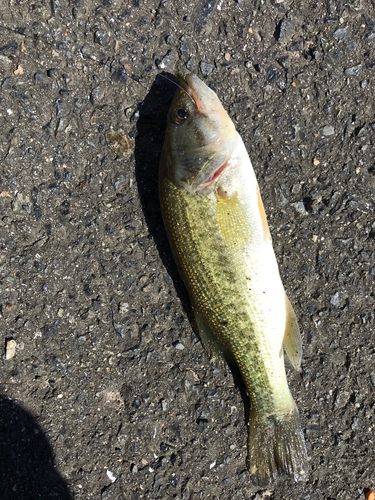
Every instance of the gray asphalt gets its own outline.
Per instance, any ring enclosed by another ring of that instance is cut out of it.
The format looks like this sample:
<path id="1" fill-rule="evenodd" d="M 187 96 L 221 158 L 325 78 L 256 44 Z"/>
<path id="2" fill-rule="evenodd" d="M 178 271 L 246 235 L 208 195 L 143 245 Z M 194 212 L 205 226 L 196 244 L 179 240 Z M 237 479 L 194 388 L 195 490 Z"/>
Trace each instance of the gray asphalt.
<path id="1" fill-rule="evenodd" d="M 110 0 L 3 0 L 0 9 L 0 322 L 2 352 L 0 379 L 0 497 L 5 500 L 64 499 L 295 500 L 358 500 L 375 487 L 374 456 L 375 407 L 374 334 L 375 227 L 374 214 L 375 160 L 375 7 L 371 0 L 328 1 L 228 0 L 192 1 Z M 300 375 L 287 365 L 289 384 L 299 407 L 310 460 L 310 478 L 304 485 L 283 477 L 267 490 L 256 491 L 245 468 L 247 431 L 243 390 L 233 371 L 212 366 L 189 322 L 190 308 L 186 293 L 174 267 L 161 220 L 157 191 L 157 177 L 167 112 L 175 87 L 157 76 L 158 71 L 170 75 L 194 71 L 217 92 L 245 142 L 256 171 L 284 283 L 299 320 L 305 345 Z"/>

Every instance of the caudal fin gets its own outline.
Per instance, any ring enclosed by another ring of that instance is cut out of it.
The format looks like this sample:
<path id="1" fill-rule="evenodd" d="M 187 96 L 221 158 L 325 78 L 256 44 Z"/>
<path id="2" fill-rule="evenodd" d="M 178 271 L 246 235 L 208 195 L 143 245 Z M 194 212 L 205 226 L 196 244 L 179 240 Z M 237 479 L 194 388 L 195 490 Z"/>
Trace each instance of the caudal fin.
<path id="1" fill-rule="evenodd" d="M 308 463 L 306 447 L 300 423 L 298 411 L 294 404 L 289 414 L 277 415 L 269 415 L 267 416 L 259 415 L 254 408 L 250 413 L 247 466 L 252 476 L 252 480 L 260 486 L 266 485 L 280 474 L 286 474 L 292 477 L 296 482 L 306 480 L 308 473 Z"/>

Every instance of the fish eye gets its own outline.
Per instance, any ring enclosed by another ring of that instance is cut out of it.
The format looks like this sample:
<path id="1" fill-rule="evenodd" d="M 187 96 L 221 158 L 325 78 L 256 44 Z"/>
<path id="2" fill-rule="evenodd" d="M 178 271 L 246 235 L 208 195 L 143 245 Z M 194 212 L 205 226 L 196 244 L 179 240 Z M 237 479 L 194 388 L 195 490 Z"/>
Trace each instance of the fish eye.
<path id="1" fill-rule="evenodd" d="M 188 115 L 187 111 L 183 108 L 178 108 L 174 110 L 173 116 L 173 120 L 178 124 L 182 123 L 188 116 Z"/>
<path id="2" fill-rule="evenodd" d="M 187 118 L 187 114 L 185 109 L 181 108 L 180 107 L 177 111 L 177 116 L 181 119 L 185 119 Z"/>

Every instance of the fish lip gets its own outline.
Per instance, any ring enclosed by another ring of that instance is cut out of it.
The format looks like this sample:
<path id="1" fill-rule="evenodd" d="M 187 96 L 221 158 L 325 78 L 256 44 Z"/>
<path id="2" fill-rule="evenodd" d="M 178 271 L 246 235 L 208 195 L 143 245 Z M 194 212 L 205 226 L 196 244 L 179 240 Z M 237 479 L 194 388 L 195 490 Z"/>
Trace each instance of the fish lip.
<path id="1" fill-rule="evenodd" d="M 192 99 L 197 109 L 200 111 L 205 108 L 202 105 L 201 100 L 198 95 L 195 89 L 188 83 L 187 79 L 189 78 L 190 74 L 188 74 L 184 79 L 181 75 L 177 75 L 177 77 L 181 86 L 188 94 Z"/>
<path id="2" fill-rule="evenodd" d="M 179 74 L 177 74 L 177 78 L 180 84 L 189 94 L 194 91 L 193 90 L 191 86 L 187 83 L 186 78 L 183 77 Z"/>

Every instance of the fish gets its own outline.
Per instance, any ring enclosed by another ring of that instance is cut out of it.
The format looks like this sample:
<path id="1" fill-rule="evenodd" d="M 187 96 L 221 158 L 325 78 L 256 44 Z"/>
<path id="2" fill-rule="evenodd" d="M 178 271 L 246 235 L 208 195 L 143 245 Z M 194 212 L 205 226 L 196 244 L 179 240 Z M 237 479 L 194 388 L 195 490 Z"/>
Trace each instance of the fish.
<path id="1" fill-rule="evenodd" d="M 250 402 L 246 464 L 253 484 L 267 485 L 283 473 L 290 476 L 297 482 L 308 478 L 308 458 L 298 410 L 288 386 L 284 362 L 284 348 L 293 367 L 300 371 L 302 352 L 302 340 L 296 316 L 282 284 L 268 224 L 256 177 L 246 148 L 232 121 L 215 93 L 196 74 L 188 74 L 185 78 L 179 77 L 179 83 L 168 113 L 166 133 L 159 168 L 159 196 L 163 221 L 175 262 L 189 294 L 199 336 L 211 359 L 219 363 L 231 358 L 239 368 Z"/>

